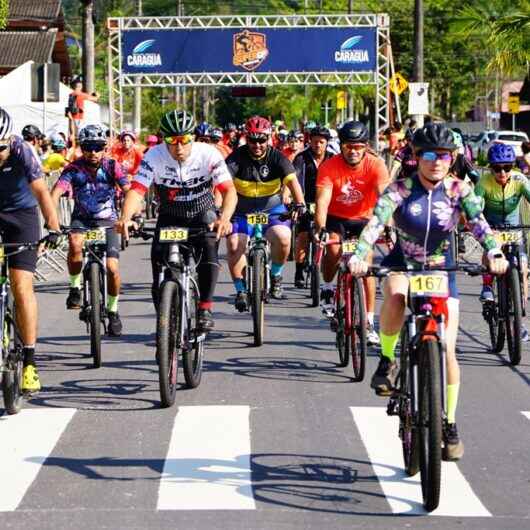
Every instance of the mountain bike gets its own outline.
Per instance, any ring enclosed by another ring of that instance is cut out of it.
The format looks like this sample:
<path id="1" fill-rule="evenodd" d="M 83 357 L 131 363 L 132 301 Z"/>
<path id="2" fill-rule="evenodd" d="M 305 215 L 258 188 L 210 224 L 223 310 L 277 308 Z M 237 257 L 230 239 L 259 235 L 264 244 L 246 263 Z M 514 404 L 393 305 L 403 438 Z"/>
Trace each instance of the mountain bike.
<path id="1" fill-rule="evenodd" d="M 318 307 L 320 300 L 320 285 L 321 281 L 319 264 L 317 263 L 315 258 L 317 253 L 318 245 L 314 240 L 314 223 L 315 203 L 308 204 L 308 210 L 307 215 L 310 215 L 310 228 L 308 234 L 308 245 L 303 264 L 303 270 L 305 281 L 305 287 L 310 289 L 311 307 Z"/>
<path id="2" fill-rule="evenodd" d="M 195 239 L 201 237 L 216 237 L 205 228 L 162 227 L 160 228 L 143 228 L 132 232 L 132 236 L 141 237 L 145 240 L 154 238 L 167 249 L 161 267 L 159 282 L 157 317 L 157 356 L 161 402 L 162 407 L 170 407 L 175 403 L 178 375 L 179 356 L 182 360 L 185 381 L 188 389 L 199 386 L 202 376 L 204 345 L 206 333 L 198 330 L 200 293 L 196 277 L 196 265 L 199 260 L 191 243 Z"/>
<path id="3" fill-rule="evenodd" d="M 426 511 L 432 511 L 438 507 L 440 498 L 443 431 L 447 426 L 445 325 L 447 318 L 447 299 L 449 295 L 448 271 L 462 271 L 471 275 L 479 275 L 485 269 L 478 265 L 462 265 L 448 268 L 371 267 L 368 274 L 378 277 L 385 277 L 392 272 L 406 273 L 409 277 L 409 289 L 408 302 L 410 313 L 406 318 L 400 337 L 400 370 L 395 389 L 391 394 L 387 409 L 387 414 L 399 416 L 399 436 L 401 440 L 405 469 L 408 475 L 413 476 L 420 470 L 423 501 Z"/>
<path id="4" fill-rule="evenodd" d="M 491 343 L 493 352 L 499 353 L 503 350 L 506 340 L 508 347 L 508 354 L 511 365 L 518 365 L 521 360 L 522 342 L 521 337 L 522 319 L 526 314 L 526 305 L 522 291 L 523 279 L 521 267 L 521 259 L 520 246 L 523 241 L 523 230 L 530 228 L 530 225 L 497 225 L 491 227 L 496 231 L 495 236 L 509 264 L 509 268 L 505 274 L 494 278 L 495 285 L 494 290 L 494 301 L 482 301 L 482 314 L 488 325 Z"/>

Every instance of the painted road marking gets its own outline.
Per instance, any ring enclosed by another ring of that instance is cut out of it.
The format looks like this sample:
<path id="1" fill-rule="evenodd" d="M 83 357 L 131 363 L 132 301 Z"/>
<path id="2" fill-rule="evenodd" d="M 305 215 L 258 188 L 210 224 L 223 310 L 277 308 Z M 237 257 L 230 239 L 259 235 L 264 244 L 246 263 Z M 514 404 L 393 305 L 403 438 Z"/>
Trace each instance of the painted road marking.
<path id="1" fill-rule="evenodd" d="M 419 474 L 413 477 L 407 476 L 403 468 L 401 443 L 398 437 L 399 418 L 395 416 L 389 417 L 386 413 L 386 409 L 381 407 L 350 407 L 355 422 L 358 428 L 375 472 L 393 513 L 426 514 L 422 504 L 420 479 Z M 491 517 L 491 514 L 477 497 L 455 463 L 449 462 L 442 462 L 442 478 L 440 506 L 429 515 L 463 517 Z"/>
<path id="2" fill-rule="evenodd" d="M 77 409 L 44 408 L 46 409 L 24 409 L 18 414 L 9 416 L 5 415 L 0 418 L 0 467 L 3 477 L 2 481 L 3 485 L 0 497 L 0 511 L 11 511 L 15 510 L 23 498 L 26 492 L 33 482 L 46 459 L 53 450 L 58 440 L 75 413 Z"/>
<path id="3" fill-rule="evenodd" d="M 179 406 L 160 483 L 157 509 L 162 510 L 252 510 L 256 508 L 251 484 L 250 456 L 251 452 L 249 415 L 251 407 L 245 406 Z"/>
<path id="4" fill-rule="evenodd" d="M 530 411 L 521 411 L 521 415 L 522 413 L 526 418 L 530 420 Z"/>

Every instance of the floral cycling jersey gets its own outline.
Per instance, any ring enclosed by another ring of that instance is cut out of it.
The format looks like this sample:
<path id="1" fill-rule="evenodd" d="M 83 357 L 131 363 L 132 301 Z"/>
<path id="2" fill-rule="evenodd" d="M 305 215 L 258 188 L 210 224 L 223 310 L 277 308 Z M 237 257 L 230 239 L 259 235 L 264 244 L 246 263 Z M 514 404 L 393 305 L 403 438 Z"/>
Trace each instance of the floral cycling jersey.
<path id="1" fill-rule="evenodd" d="M 477 184 L 475 188 L 475 193 L 484 200 L 484 215 L 488 222 L 494 225 L 498 224 L 519 225 L 519 206 L 523 195 L 527 201 L 530 201 L 530 182 L 524 175 L 518 172 L 512 171 L 507 183 L 504 187 L 495 180 L 495 176 L 491 173 L 484 175 Z"/>
<path id="2" fill-rule="evenodd" d="M 396 181 L 389 185 L 376 204 L 373 216 L 360 235 L 355 255 L 358 259 L 364 259 L 373 247 L 384 228 L 393 217 L 398 235 L 398 240 L 406 262 L 412 264 L 441 265 L 445 263 L 445 254 L 449 247 L 449 236 L 457 225 L 461 214 L 465 214 L 473 234 L 487 251 L 497 248 L 492 231 L 482 214 L 481 201 L 475 194 L 469 184 L 452 176 L 447 177 L 432 190 L 426 190 L 415 173 L 412 177 Z"/>

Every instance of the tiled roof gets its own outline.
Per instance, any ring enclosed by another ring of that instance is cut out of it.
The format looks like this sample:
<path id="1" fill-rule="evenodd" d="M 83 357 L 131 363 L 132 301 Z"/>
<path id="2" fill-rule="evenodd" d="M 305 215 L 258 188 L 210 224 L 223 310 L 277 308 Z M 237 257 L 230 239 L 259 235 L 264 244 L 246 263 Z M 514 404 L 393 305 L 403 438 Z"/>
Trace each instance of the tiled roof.
<path id="1" fill-rule="evenodd" d="M 16 67 L 31 59 L 37 63 L 43 63 L 51 61 L 52 51 L 54 47 L 57 31 L 52 31 L 32 32 L 18 31 L 14 32 L 10 31 L 0 31 L 0 68 L 5 67 Z"/>
<path id="2" fill-rule="evenodd" d="M 61 7 L 61 0 L 9 0 L 9 20 L 31 20 L 54 21 L 58 18 Z"/>

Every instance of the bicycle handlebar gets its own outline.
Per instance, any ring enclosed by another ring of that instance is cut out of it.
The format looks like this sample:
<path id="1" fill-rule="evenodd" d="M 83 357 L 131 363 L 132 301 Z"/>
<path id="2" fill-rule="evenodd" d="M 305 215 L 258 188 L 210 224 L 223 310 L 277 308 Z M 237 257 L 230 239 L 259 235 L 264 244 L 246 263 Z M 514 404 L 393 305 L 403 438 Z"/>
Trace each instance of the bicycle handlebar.
<path id="1" fill-rule="evenodd" d="M 471 276 L 475 276 L 488 272 L 488 268 L 478 264 L 468 264 L 464 265 L 457 265 L 448 267 L 438 266 L 428 267 L 430 266 L 416 266 L 412 265 L 404 266 L 396 266 L 384 267 L 375 265 L 369 267 L 369 268 L 365 276 L 384 277 L 393 272 L 463 272 Z"/>

